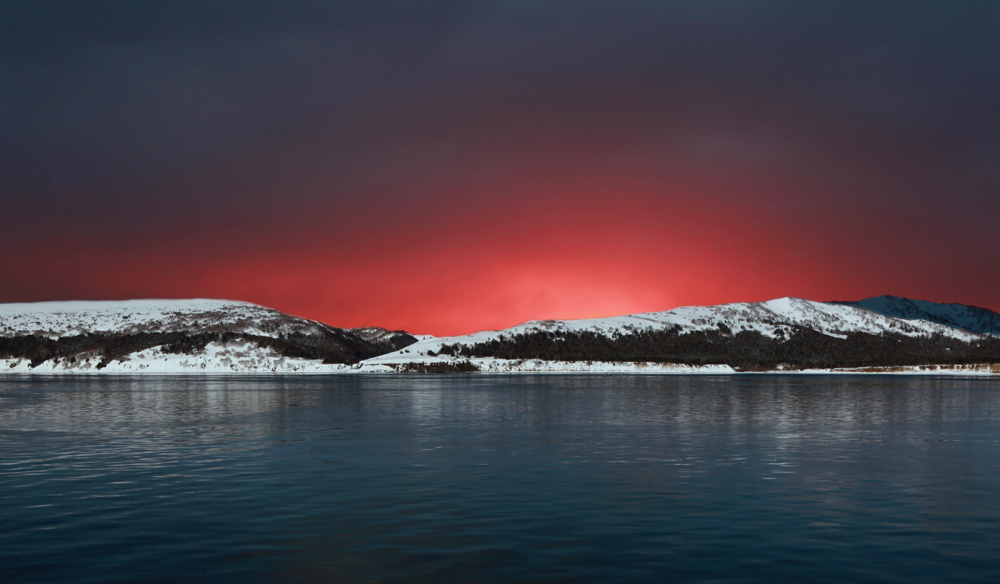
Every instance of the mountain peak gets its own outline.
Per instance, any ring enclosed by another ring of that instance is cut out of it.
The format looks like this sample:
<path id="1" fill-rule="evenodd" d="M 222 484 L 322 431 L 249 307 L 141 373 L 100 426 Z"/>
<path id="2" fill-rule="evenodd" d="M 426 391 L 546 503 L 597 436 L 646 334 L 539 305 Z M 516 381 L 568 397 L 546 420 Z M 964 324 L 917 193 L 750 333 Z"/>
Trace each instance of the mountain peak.
<path id="1" fill-rule="evenodd" d="M 984 308 L 954 303 L 938 303 L 889 295 L 883 295 L 856 301 L 846 301 L 830 303 L 859 308 L 890 317 L 906 320 L 922 320 L 964 330 L 973 333 L 1000 336 L 1000 314 Z"/>

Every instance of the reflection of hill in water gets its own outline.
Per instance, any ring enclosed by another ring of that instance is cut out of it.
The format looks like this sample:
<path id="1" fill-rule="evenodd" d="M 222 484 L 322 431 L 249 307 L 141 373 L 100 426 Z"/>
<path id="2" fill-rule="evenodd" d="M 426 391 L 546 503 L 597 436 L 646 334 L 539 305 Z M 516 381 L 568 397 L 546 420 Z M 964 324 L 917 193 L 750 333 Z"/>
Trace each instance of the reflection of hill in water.
<path id="1" fill-rule="evenodd" d="M 59 432 L 71 431 L 80 423 L 91 431 L 123 425 L 148 428 L 175 428 L 224 418 L 235 424 L 238 418 L 290 411 L 295 408 L 334 409 L 337 417 L 360 414 L 417 423 L 452 420 L 467 423 L 532 425 L 537 424 L 668 425 L 673 429 L 689 424 L 765 423 L 772 425 L 812 427 L 825 423 L 866 424 L 898 420 L 964 420 L 973 415 L 970 391 L 990 381 L 956 378 L 838 376 L 804 377 L 785 374 L 745 377 L 715 376 L 641 376 L 546 375 L 540 376 L 380 376 L 264 377 L 188 376 L 36 378 L 6 378 L 2 383 L 0 425 L 10 430 L 17 427 Z M 983 399 L 1000 404 L 1000 395 L 977 397 L 980 405 Z"/>
<path id="2" fill-rule="evenodd" d="M 252 421 L 241 425 L 241 419 L 318 403 L 322 394 L 303 390 L 302 384 L 287 384 L 276 380 L 261 384 L 252 380 L 222 377 L 200 378 L 154 376 L 150 377 L 75 378 L 71 380 L 31 379 L 6 382 L 0 414 L 0 426 L 68 434 L 81 433 L 115 434 L 134 431 L 137 438 L 184 440 L 211 435 L 214 430 L 225 428 L 242 433 L 264 431 Z"/>

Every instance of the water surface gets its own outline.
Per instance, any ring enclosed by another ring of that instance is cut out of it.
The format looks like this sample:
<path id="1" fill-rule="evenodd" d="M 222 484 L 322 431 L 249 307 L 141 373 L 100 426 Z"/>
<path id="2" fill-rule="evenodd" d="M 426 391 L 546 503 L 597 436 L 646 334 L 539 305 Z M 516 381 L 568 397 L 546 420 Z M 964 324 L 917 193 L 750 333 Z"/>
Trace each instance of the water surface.
<path id="1" fill-rule="evenodd" d="M 776 582 L 997 582 L 1000 577 L 1000 386 L 995 380 L 864 376 L 513 376 L 0 378 L 0 571 L 3 582 Z"/>

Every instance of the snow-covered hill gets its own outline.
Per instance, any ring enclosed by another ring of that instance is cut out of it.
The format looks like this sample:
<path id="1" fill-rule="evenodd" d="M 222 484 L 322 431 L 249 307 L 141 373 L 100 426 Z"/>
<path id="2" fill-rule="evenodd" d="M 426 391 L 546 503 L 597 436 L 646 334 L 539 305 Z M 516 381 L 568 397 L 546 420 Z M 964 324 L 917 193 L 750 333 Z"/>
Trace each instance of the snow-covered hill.
<path id="1" fill-rule="evenodd" d="M 144 300 L 119 301 L 83 301 L 0 304 L 0 336 L 8 337 L 25 334 L 45 335 L 54 338 L 89 333 L 112 332 L 123 334 L 146 332 L 232 330 L 273 337 L 281 333 L 300 332 L 306 334 L 319 334 L 318 323 L 287 315 L 276 310 L 244 302 L 207 299 L 177 300 Z"/>
<path id="2" fill-rule="evenodd" d="M 0 305 L 0 371 L 15 373 L 142 372 L 322 372 L 577 371 L 683 373 L 720 373 L 736 371 L 844 369 L 914 371 L 936 370 L 996 373 L 1000 363 L 1000 314 L 980 308 L 880 296 L 855 302 L 819 302 L 786 297 L 765 302 L 683 307 L 668 311 L 596 319 L 530 322 L 507 329 L 450 337 L 413 336 L 377 328 L 340 329 L 252 304 L 221 300 L 139 300 L 115 302 L 67 302 Z"/>
<path id="3" fill-rule="evenodd" d="M 417 340 L 407 334 L 375 328 L 344 330 L 249 303 L 221 300 L 196 299 L 192 300 L 157 300 L 49 302 L 0 305 L 0 370 L 8 372 L 185 372 L 223 372 L 306 371 L 329 372 L 371 356 L 399 349 Z"/>
<path id="4" fill-rule="evenodd" d="M 864 309 L 890 317 L 907 320 L 920 320 L 939 324 L 975 333 L 1000 336 L 1000 314 L 983 308 L 951 303 L 936 303 L 886 295 L 858 301 L 837 303 Z"/>
<path id="5" fill-rule="evenodd" d="M 669 341 L 670 348 L 709 344 L 712 351 L 724 353 L 725 345 L 755 343 L 746 350 L 759 353 L 772 350 L 781 355 L 789 354 L 796 339 L 802 351 L 822 352 L 850 345 L 860 339 L 872 346 L 878 345 L 883 337 L 910 346 L 946 351 L 954 348 L 941 344 L 952 340 L 956 348 L 993 340 L 1000 332 L 1000 315 L 989 311 L 956 305 L 894 299 L 889 303 L 881 297 L 850 303 L 822 302 L 786 297 L 765 302 L 683 307 L 668 311 L 605 318 L 561 321 L 534 321 L 499 331 L 487 331 L 461 336 L 424 339 L 399 351 L 382 355 L 365 361 L 364 368 L 382 366 L 427 369 L 468 361 L 481 370 L 504 370 L 520 367 L 511 361 L 526 361 L 533 370 L 561 351 L 573 357 L 565 361 L 600 360 L 600 354 L 616 354 L 614 350 L 594 351 L 595 359 L 585 359 L 589 352 L 581 343 L 591 346 L 628 343 L 628 350 L 649 357 L 640 344 Z M 656 362 L 677 366 L 704 365 L 714 361 L 696 361 L 698 354 L 681 352 L 664 356 Z M 554 371 L 568 366 L 552 365 Z M 900 306 L 917 308 L 905 312 Z"/>

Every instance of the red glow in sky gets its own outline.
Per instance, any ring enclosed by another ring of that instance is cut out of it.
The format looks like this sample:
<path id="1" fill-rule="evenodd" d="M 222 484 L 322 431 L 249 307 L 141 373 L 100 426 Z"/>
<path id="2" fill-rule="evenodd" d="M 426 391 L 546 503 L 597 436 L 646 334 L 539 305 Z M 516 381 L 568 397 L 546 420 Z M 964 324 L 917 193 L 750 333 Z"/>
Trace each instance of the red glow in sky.
<path id="1" fill-rule="evenodd" d="M 882 3 L 778 3 L 763 10 L 748 2 L 711 10 L 700 3 L 590 3 L 564 10 L 542 3 L 418 3 L 400 13 L 364 3 L 289 2 L 211 16 L 187 3 L 153 3 L 131 12 L 83 2 L 72 22 L 29 7 L 0 22 L 0 103 L 0 302 L 81 299 L 216 297 L 254 302 L 342 327 L 377 326 L 420 333 L 453 334 L 513 325 L 531 319 L 580 318 L 669 309 L 681 305 L 765 300 L 790 295 L 819 300 L 851 300 L 884 294 L 1000 309 L 1000 156 L 996 40 L 997 10 L 990 4 L 905 10 Z"/>
<path id="2" fill-rule="evenodd" d="M 622 177 L 608 185 L 598 177 L 542 186 L 552 195 L 518 201 L 495 195 L 464 204 L 446 199 L 435 208 L 379 213 L 373 209 L 348 210 L 333 230 L 323 228 L 335 208 L 271 225 L 259 219 L 236 230 L 207 227 L 184 235 L 130 234 L 127 242 L 111 236 L 98 246 L 72 246 L 67 235 L 4 266 L 14 280 L 42 283 L 42 289 L 65 289 L 82 298 L 174 297 L 216 297 L 250 301 L 343 327 L 375 326 L 441 335 L 502 328 L 533 319 L 582 318 L 669 309 L 681 305 L 763 300 L 788 295 L 824 300 L 855 299 L 885 293 L 903 294 L 935 300 L 989 304 L 988 294 L 958 296 L 948 279 L 932 277 L 952 269 L 950 257 L 920 247 L 920 236 L 895 228 L 867 231 L 868 219 L 845 217 L 835 204 L 819 209 L 828 221 L 809 220 L 809 207 L 786 209 L 767 203 L 755 204 L 701 187 L 700 198 L 679 196 L 665 200 L 661 192 L 689 188 L 690 184 L 629 184 Z M 919 262 L 912 262 L 911 250 L 922 253 Z"/>

